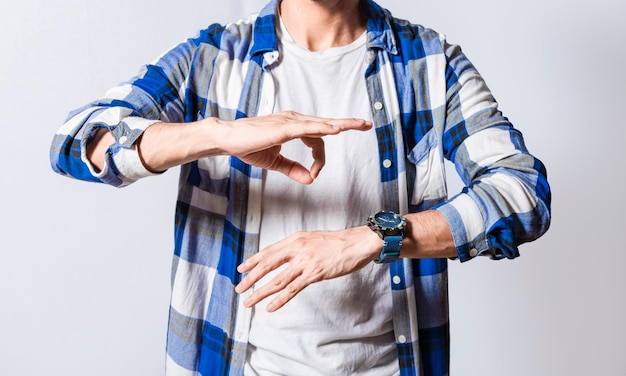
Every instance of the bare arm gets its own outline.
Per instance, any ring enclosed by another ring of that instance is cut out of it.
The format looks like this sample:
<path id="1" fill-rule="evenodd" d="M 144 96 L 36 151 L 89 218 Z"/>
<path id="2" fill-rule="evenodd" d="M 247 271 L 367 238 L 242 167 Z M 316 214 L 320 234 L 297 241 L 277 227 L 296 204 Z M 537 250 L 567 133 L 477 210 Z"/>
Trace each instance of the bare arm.
<path id="1" fill-rule="evenodd" d="M 275 293 L 279 293 L 267 307 L 270 312 L 280 308 L 311 283 L 334 278 L 354 272 L 377 258 L 383 245 L 382 239 L 365 225 L 340 231 L 325 231 L 297 233 L 268 247 L 245 261 L 237 270 L 242 273 L 248 273 L 237 287 L 236 292 L 242 293 L 248 290 L 266 274 L 284 264 L 291 264 L 269 283 L 254 291 L 244 304 L 249 307 Z M 434 210 L 406 215 L 407 225 L 406 233 L 401 252 L 401 258 L 436 258 L 453 257 L 457 255 L 450 227 L 442 214 Z"/>
<path id="2" fill-rule="evenodd" d="M 276 170 L 303 184 L 311 184 L 325 163 L 323 136 L 336 134 L 348 130 L 365 130 L 371 128 L 371 123 L 358 119 L 329 119 L 303 115 L 293 112 L 282 112 L 275 114 L 253 118 L 246 118 L 233 121 L 223 121 L 216 118 L 208 118 L 197 122 L 181 123 L 156 123 L 146 129 L 137 144 L 140 157 L 146 168 L 154 172 L 160 171 L 205 157 L 220 155 L 231 155 L 239 157 L 245 162 L 265 169 Z M 283 143 L 298 138 L 311 148 L 314 161 L 312 166 L 308 169 L 296 162 L 288 159 L 280 154 L 280 148 Z M 87 155 L 92 164 L 100 170 L 104 167 L 105 152 L 114 141 L 112 135 L 106 129 L 100 129 L 87 147 Z"/>
<path id="3" fill-rule="evenodd" d="M 89 160 L 98 171 L 100 171 L 104 168 L 105 158 L 105 154 L 107 150 L 115 141 L 112 135 L 108 130 L 104 128 L 100 128 L 96 133 L 91 141 L 87 146 L 86 154 Z"/>
<path id="4" fill-rule="evenodd" d="M 438 210 L 430 210 L 422 212 L 404 215 L 407 222 L 406 236 L 403 241 L 401 257 L 406 258 L 449 258 L 457 256 L 454 241 L 450 227 L 444 216 Z"/>

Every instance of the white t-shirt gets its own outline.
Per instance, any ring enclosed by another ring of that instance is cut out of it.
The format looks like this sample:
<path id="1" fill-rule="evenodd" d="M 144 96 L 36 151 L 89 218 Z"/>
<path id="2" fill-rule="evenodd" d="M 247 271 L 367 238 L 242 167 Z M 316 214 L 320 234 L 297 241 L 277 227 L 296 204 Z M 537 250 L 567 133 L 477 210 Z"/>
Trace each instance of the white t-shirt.
<path id="1" fill-rule="evenodd" d="M 392 300 L 387 266 L 371 263 L 361 270 L 342 277 L 310 285 L 282 308 L 273 313 L 266 312 L 265 307 L 273 296 L 261 302 L 253 309 L 245 375 L 394 375 L 399 373 L 392 321 Z M 367 131 L 349 131 L 325 138 L 326 164 L 316 181 L 308 186 L 299 184 L 279 173 L 268 171 L 264 180 L 262 220 L 260 234 L 260 249 L 301 230 L 338 230 L 365 224 L 368 214 L 381 209 L 380 174 L 378 164 L 378 147 L 374 129 Z M 352 117 L 372 119 L 364 81 L 366 33 L 349 45 L 314 53 L 294 43 L 281 23 L 281 57 L 271 72 L 277 86 L 275 111 L 292 110 L 306 114 L 335 118 Z M 299 139 L 283 145 L 282 153 L 310 167 L 312 160 L 309 150 Z M 267 283 L 276 273 L 270 273 L 257 286 Z"/>

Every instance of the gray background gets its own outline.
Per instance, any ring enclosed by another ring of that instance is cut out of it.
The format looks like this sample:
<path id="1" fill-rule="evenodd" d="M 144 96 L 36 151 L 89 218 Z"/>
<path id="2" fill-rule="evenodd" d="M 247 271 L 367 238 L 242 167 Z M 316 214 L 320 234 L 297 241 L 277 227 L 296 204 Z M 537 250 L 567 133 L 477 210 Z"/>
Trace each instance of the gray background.
<path id="1" fill-rule="evenodd" d="M 53 174 L 48 163 L 49 142 L 69 111 L 99 97 L 108 88 L 134 75 L 139 67 L 212 22 L 233 20 L 257 10 L 265 1 L 149 0 L 26 0 L 0 3 L 0 89 L 2 188 L 0 199 L 0 375 L 162 375 L 169 294 L 170 269 L 177 168 L 119 191 L 107 186 L 72 181 Z M 615 0 L 578 1 L 544 0 L 505 3 L 495 0 L 461 1 L 384 1 L 379 1 L 397 15 L 446 33 L 450 41 L 460 44 L 490 85 L 504 112 L 525 135 L 528 146 L 547 166 L 553 191 L 553 222 L 550 231 L 536 242 L 521 247 L 522 256 L 514 261 L 481 260 L 449 266 L 452 331 L 452 374 L 458 375 L 626 375 L 626 312 L 624 291 L 626 251 L 623 241 L 626 207 L 622 192 L 624 122 L 621 116 L 625 103 L 624 47 L 626 2 Z M 459 187 L 452 177 L 452 190 Z"/>

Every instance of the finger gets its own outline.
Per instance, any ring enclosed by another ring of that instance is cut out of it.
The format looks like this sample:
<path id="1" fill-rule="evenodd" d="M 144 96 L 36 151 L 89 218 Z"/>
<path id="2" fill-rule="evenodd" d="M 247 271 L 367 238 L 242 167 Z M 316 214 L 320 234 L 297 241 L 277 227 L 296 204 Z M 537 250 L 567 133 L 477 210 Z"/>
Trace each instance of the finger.
<path id="1" fill-rule="evenodd" d="M 320 117 L 312 115 L 308 115 L 294 111 L 283 111 L 276 114 L 276 115 L 281 116 L 285 119 L 291 121 L 296 121 L 303 122 L 307 121 L 319 123 L 325 123 L 333 118 Z"/>
<path id="2" fill-rule="evenodd" d="M 248 273 L 235 288 L 236 293 L 243 293 L 249 289 L 266 275 L 276 269 L 289 262 L 289 258 L 283 254 L 276 252 L 282 248 L 281 244 L 282 244 L 286 241 L 284 240 L 273 244 L 260 251 L 247 259 L 237 267 L 237 271 L 241 273 Z"/>
<path id="3" fill-rule="evenodd" d="M 238 264 L 237 271 L 240 273 L 245 273 L 249 271 L 253 268 L 261 261 L 260 252 L 259 252 L 245 260 L 239 265 Z"/>
<path id="4" fill-rule="evenodd" d="M 292 285 L 294 280 L 299 276 L 298 272 L 294 272 L 293 268 L 288 267 L 284 270 L 275 276 L 267 283 L 261 287 L 257 287 L 253 293 L 245 300 L 244 305 L 249 308 L 257 304 L 268 297 L 282 291 Z M 287 300 L 285 300 L 280 306 L 284 305 Z M 283 297 L 278 301 L 283 301 Z"/>
<path id="5" fill-rule="evenodd" d="M 316 179 L 318 177 L 319 173 L 325 164 L 325 145 L 323 139 L 319 138 L 302 138 L 302 142 L 307 146 L 311 148 L 312 152 L 313 162 L 310 169 L 310 175 L 312 179 Z"/>
<path id="6" fill-rule="evenodd" d="M 360 130 L 364 131 L 372 128 L 372 123 L 363 119 L 349 118 L 344 119 L 329 119 L 324 122 L 329 123 L 332 127 L 341 131 L 352 130 Z"/>
<path id="7" fill-rule="evenodd" d="M 258 257 L 260 253 L 258 253 L 246 260 L 237 267 L 237 271 L 242 274 L 246 273 L 253 269 L 257 265 L 260 260 Z M 249 275 L 245 275 L 235 288 L 235 292 L 240 294 L 245 292 L 251 288 L 255 282 L 254 279 L 249 277 Z"/>
<path id="8" fill-rule="evenodd" d="M 368 129 L 372 127 L 372 123 L 364 119 L 354 118 L 330 118 L 307 115 L 292 111 L 287 111 L 282 113 L 287 119 L 299 121 L 308 121 L 316 123 L 324 123 L 340 129 L 349 129 L 347 128 L 359 129 L 361 128 Z"/>
<path id="9" fill-rule="evenodd" d="M 274 163 L 268 169 L 277 171 L 282 173 L 291 179 L 302 184 L 306 185 L 311 184 L 314 180 L 314 178 L 309 170 L 301 164 L 297 162 L 287 158 L 279 154 L 276 159 Z"/>
<path id="10" fill-rule="evenodd" d="M 333 119 L 310 117 L 302 115 L 304 117 L 295 119 L 289 125 L 291 126 L 289 138 L 293 139 L 300 137 L 322 137 L 326 135 L 332 135 L 337 134 L 343 131 L 352 130 L 359 130 L 363 131 L 372 128 L 372 123 L 362 119 L 347 118 L 343 119 Z"/>
<path id="11" fill-rule="evenodd" d="M 249 272 L 239 283 L 235 288 L 236 293 L 244 293 L 252 287 L 266 275 L 277 268 L 281 264 L 272 263 L 272 262 L 269 256 L 268 258 L 255 263 L 248 260 L 239 266 L 238 269 L 241 273 Z"/>
<path id="12" fill-rule="evenodd" d="M 308 283 L 303 283 L 304 278 L 296 278 L 285 286 L 279 294 L 265 307 L 268 312 L 274 312 L 282 307 L 291 300 L 307 286 L 310 284 Z"/>

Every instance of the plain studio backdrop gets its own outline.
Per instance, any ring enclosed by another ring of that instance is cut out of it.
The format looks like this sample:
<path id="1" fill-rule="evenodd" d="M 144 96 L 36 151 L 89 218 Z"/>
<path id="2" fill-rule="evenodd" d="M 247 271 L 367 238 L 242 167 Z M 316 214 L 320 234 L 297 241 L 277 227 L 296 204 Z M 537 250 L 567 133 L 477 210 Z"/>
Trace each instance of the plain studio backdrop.
<path id="1" fill-rule="evenodd" d="M 38 375 L 89 376 L 162 375 L 169 297 L 170 267 L 173 245 L 173 216 L 178 168 L 120 190 L 107 186 L 75 181 L 55 175 L 49 167 L 48 150 L 52 136 L 70 111 L 102 95 L 108 88 L 135 75 L 141 65 L 213 22 L 229 22 L 258 10 L 266 1 L 166 0 L 26 0 L 0 3 L 0 91 L 2 187 L 0 205 L 0 376 Z M 625 124 L 622 116 L 625 106 L 626 4 L 623 0 L 437 1 L 380 0 L 394 14 L 445 33 L 451 42 L 460 44 L 487 81 L 503 111 L 524 134 L 530 150 L 546 163 L 553 192 L 553 223 L 546 236 L 521 247 L 522 256 L 514 261 L 475 260 L 466 264 L 450 263 L 450 286 L 453 375 L 626 375 L 625 230 L 623 189 Z M 459 189 L 453 177 L 450 191 Z"/>

